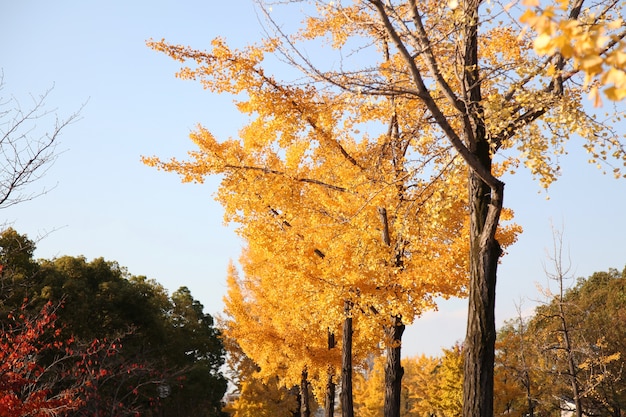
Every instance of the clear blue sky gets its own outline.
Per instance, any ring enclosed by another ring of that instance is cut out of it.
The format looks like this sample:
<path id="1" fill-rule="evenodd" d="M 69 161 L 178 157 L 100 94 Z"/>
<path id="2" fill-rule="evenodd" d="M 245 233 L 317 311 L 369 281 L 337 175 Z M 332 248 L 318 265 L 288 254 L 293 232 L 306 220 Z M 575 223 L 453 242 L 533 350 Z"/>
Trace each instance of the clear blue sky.
<path id="1" fill-rule="evenodd" d="M 200 122 L 222 138 L 236 135 L 243 122 L 228 97 L 215 96 L 203 91 L 200 85 L 173 77 L 180 64 L 145 47 L 147 38 L 162 39 L 203 49 L 218 35 L 239 47 L 258 39 L 262 34 L 251 0 L 208 1 L 132 1 L 112 0 L 105 2 L 0 0 L 0 66 L 3 70 L 5 86 L 0 97 L 16 96 L 25 109 L 30 103 L 28 94 L 36 95 L 55 85 L 47 102 L 62 116 L 72 113 L 87 101 L 80 121 L 66 129 L 58 149 L 64 151 L 42 181 L 33 187 L 56 186 L 49 194 L 0 212 L 0 217 L 31 238 L 50 232 L 38 245 L 37 257 L 50 258 L 67 254 L 118 261 L 133 274 L 151 277 L 172 291 L 185 284 L 212 315 L 222 310 L 227 261 L 238 258 L 241 246 L 233 231 L 222 224 L 222 208 L 211 198 L 218 184 L 215 178 L 203 185 L 181 184 L 177 176 L 159 172 L 140 164 L 140 155 L 183 156 L 192 147 L 187 134 Z M 586 164 L 584 153 L 573 147 L 566 160 L 563 177 L 551 188 L 549 201 L 525 172 L 507 179 L 505 204 L 515 210 L 517 222 L 525 228 L 524 234 L 503 260 L 499 274 L 497 311 L 498 321 L 515 316 L 515 305 L 523 298 L 528 309 L 539 296 L 535 284 L 546 284 L 542 267 L 547 249 L 552 245 L 550 225 L 564 226 L 574 277 L 613 267 L 621 270 L 626 264 L 626 180 L 618 181 Z M 434 354 L 464 337 L 466 303 L 458 300 L 442 303 L 440 312 L 427 314 L 405 333 L 405 355 Z"/>

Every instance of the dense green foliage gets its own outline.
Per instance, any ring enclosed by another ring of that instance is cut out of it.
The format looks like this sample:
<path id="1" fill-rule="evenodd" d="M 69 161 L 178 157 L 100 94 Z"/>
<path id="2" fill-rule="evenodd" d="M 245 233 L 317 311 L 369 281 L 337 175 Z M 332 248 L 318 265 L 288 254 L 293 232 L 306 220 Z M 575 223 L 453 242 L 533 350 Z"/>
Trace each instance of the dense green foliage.
<path id="1" fill-rule="evenodd" d="M 0 277 L 0 317 L 6 317 L 9 312 L 19 309 L 24 300 L 28 299 L 28 309 L 36 313 L 46 302 L 60 303 L 62 307 L 57 311 L 58 321 L 67 337 L 73 336 L 78 343 L 97 340 L 115 344 L 116 355 L 104 355 L 98 359 L 98 366 L 107 369 L 107 378 L 100 378 L 95 389 L 100 397 L 88 403 L 78 415 L 95 415 L 102 410 L 102 404 L 112 404 L 122 401 L 131 401 L 135 411 L 145 415 L 192 416 L 205 417 L 222 415 L 221 401 L 226 389 L 226 381 L 220 372 L 224 359 L 224 349 L 211 316 L 203 312 L 203 305 L 192 296 L 188 288 L 182 286 L 170 296 L 164 288 L 155 281 L 142 276 L 133 276 L 117 263 L 100 258 L 88 261 L 83 257 L 65 256 L 49 260 L 33 260 L 35 244 L 26 237 L 9 228 L 0 235 L 0 263 L 2 270 Z"/>

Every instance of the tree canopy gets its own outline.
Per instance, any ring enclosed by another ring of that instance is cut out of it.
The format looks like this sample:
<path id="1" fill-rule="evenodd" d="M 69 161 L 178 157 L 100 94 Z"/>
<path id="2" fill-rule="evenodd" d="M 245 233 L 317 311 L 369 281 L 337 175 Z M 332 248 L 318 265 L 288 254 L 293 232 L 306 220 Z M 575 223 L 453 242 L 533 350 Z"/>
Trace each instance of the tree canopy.
<path id="1" fill-rule="evenodd" d="M 179 78 L 197 80 L 211 92 L 232 94 L 240 111 L 251 117 L 236 139 L 218 140 L 202 125 L 190 136 L 198 147 L 187 161 L 146 158 L 145 163 L 179 173 L 184 181 L 202 181 L 206 175 L 224 175 L 217 198 L 225 206 L 227 219 L 238 222 L 253 254 L 271 251 L 278 266 L 293 273 L 301 261 L 304 271 L 293 278 L 333 280 L 336 312 L 341 301 L 354 302 L 354 312 L 380 310 L 381 317 L 401 325 L 412 320 L 439 295 L 468 294 L 468 324 L 465 342 L 464 417 L 491 417 L 493 413 L 493 379 L 496 332 L 494 311 L 498 262 L 507 244 L 514 242 L 516 229 L 505 230 L 503 220 L 511 217 L 504 208 L 504 175 L 524 165 L 545 188 L 560 176 L 560 161 L 571 138 L 579 138 L 593 163 L 607 164 L 619 178 L 626 158 L 622 135 L 610 125 L 622 115 L 617 111 L 598 118 L 583 99 L 602 83 L 608 85 L 607 97 L 619 100 L 623 68 L 623 2 L 559 1 L 552 5 L 467 1 L 436 2 L 361 0 L 351 1 L 308 1 L 258 2 L 267 22 L 267 37 L 241 50 L 233 50 L 224 39 L 214 39 L 208 51 L 152 40 L 147 45 L 183 63 Z M 377 295 L 385 291 L 385 303 L 377 302 Z M 303 16 L 296 25 L 292 16 Z"/>

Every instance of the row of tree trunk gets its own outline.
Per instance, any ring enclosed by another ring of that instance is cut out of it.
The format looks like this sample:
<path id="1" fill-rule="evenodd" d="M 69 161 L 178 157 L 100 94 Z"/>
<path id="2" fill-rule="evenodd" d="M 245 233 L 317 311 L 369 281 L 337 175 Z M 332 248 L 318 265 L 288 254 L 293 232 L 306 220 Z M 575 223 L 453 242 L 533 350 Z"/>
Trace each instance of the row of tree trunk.
<path id="1" fill-rule="evenodd" d="M 386 337 L 388 341 L 386 349 L 384 412 L 384 417 L 400 417 L 401 382 L 404 372 L 401 362 L 401 340 L 405 327 L 400 317 L 395 317 L 393 324 L 385 328 Z M 352 304 L 346 300 L 344 307 L 345 316 L 343 326 L 343 333 L 340 393 L 341 417 L 354 417 L 353 388 L 352 344 L 353 320 L 351 312 Z M 306 368 L 302 373 L 298 398 L 299 408 L 293 415 L 301 417 L 311 417 L 308 375 Z M 335 410 L 336 387 L 334 370 L 329 366 L 324 402 L 324 417 L 334 417 Z M 334 335 L 329 331 L 328 338 L 328 350 L 336 347 Z"/>

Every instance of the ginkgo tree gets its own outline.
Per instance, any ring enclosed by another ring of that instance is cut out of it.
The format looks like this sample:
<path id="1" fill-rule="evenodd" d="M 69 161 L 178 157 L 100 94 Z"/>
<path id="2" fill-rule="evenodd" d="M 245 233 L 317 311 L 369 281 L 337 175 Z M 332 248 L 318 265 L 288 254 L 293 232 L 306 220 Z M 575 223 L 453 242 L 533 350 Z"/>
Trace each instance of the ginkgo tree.
<path id="1" fill-rule="evenodd" d="M 326 370 L 337 368 L 338 360 L 337 350 L 327 349 L 327 330 L 321 330 L 315 321 L 319 314 L 308 306 L 307 290 L 303 289 L 299 297 L 293 292 L 286 289 L 274 289 L 275 296 L 268 294 L 269 288 L 261 286 L 259 280 L 249 276 L 244 280 L 240 279 L 235 267 L 230 265 L 228 277 L 228 293 L 224 300 L 226 317 L 222 325 L 224 337 L 233 342 L 256 367 L 252 380 L 258 382 L 265 381 L 269 387 L 275 384 L 290 389 L 298 388 L 301 409 L 309 409 L 311 405 L 308 396 L 311 387 L 319 393 L 323 392 Z M 277 299 L 285 296 L 290 297 L 293 301 L 288 304 Z"/>
<path id="2" fill-rule="evenodd" d="M 235 297 L 227 297 L 227 311 L 235 317 L 237 311 L 244 313 L 237 318 L 238 337 L 231 333 L 264 370 L 275 370 L 285 364 L 276 360 L 284 353 L 305 362 L 296 366 L 292 358 L 292 384 L 304 367 L 309 368 L 309 375 L 319 381 L 326 368 L 333 365 L 332 356 L 324 361 L 328 347 L 326 343 L 328 329 L 344 347 L 346 342 L 339 336 L 346 299 L 352 307 L 347 316 L 356 316 L 357 348 L 355 353 L 376 351 L 382 337 L 380 329 L 385 326 L 393 329 L 404 325 L 392 321 L 393 316 L 409 320 L 424 307 L 419 300 L 410 300 L 411 297 L 430 297 L 436 293 L 423 290 L 429 285 L 426 278 L 407 280 L 402 287 L 402 273 L 396 273 L 389 278 L 380 274 L 389 255 L 385 249 L 389 245 L 383 237 L 386 210 L 368 209 L 355 195 L 351 206 L 344 203 L 352 196 L 343 197 L 344 201 L 330 199 L 318 190 L 325 185 L 314 184 L 313 190 L 295 189 L 292 179 L 270 178 L 266 190 L 259 184 L 261 180 L 254 169 L 237 171 L 238 196 L 246 196 L 245 188 L 252 191 L 252 203 L 256 205 L 252 210 L 246 210 L 240 231 L 247 238 L 249 247 L 242 263 L 246 276 L 247 292 L 254 292 L 255 303 L 242 307 Z M 370 216 L 369 223 L 375 225 L 372 232 L 365 226 L 357 226 L 334 216 L 349 217 L 344 214 L 346 210 L 359 210 Z M 441 285 L 463 286 L 465 279 L 463 269 L 458 267 L 457 284 L 441 281 Z M 446 262 L 454 262 L 454 254 L 464 253 L 449 245 L 452 254 L 444 258 Z M 289 197 L 278 197 L 275 190 L 288 189 Z M 425 277 L 436 272 L 423 266 L 420 271 Z M 239 204 L 239 208 L 247 206 L 248 202 L 230 201 L 229 205 Z M 432 249 L 433 255 L 443 255 L 441 249 Z M 411 264 L 416 266 L 419 258 L 415 253 Z M 349 192 L 345 188 L 334 191 L 341 195 Z M 377 260 L 375 250 L 385 250 Z M 248 318 L 252 312 L 256 312 L 252 323 Z M 373 319 L 380 324 L 368 327 Z M 463 209 L 462 199 L 455 208 Z M 399 349 L 387 340 L 389 348 Z M 293 346 L 301 349 L 295 352 L 289 350 Z M 433 247 L 424 245 L 423 252 Z"/>
<path id="3" fill-rule="evenodd" d="M 234 417 L 293 417 L 297 408 L 297 396 L 294 391 L 286 388 L 280 383 L 277 377 L 266 379 L 258 375 L 258 365 L 245 355 L 236 341 L 228 336 L 222 335 L 228 355 L 227 365 L 231 376 L 230 380 L 234 387 L 233 393 L 226 397 L 223 411 Z"/>
<path id="4" fill-rule="evenodd" d="M 414 115 L 424 109 L 411 103 L 398 104 L 395 99 L 370 100 L 367 96 L 353 97 L 341 93 L 284 85 L 264 74 L 256 50 L 232 51 L 222 42 L 216 40 L 211 53 L 157 43 L 150 44 L 180 60 L 190 59 L 202 63 L 198 69 L 184 69 L 180 75 L 201 79 L 205 86 L 217 92 L 244 93 L 249 98 L 239 103 L 240 109 L 256 116 L 240 133 L 241 140 L 218 141 L 203 127 L 191 135 L 199 150 L 191 153 L 192 161 L 163 161 L 147 157 L 144 162 L 181 174 L 186 181 L 202 181 L 206 175 L 224 174 L 217 198 L 225 207 L 227 220 L 240 223 L 239 233 L 248 241 L 248 254 L 253 254 L 244 265 L 246 276 L 261 276 L 255 300 L 269 299 L 274 291 L 274 310 L 265 305 L 261 310 L 271 316 L 274 330 L 278 318 L 289 317 L 283 329 L 293 332 L 295 317 L 308 313 L 321 333 L 336 327 L 346 317 L 365 321 L 371 329 L 386 329 L 385 334 L 369 336 L 371 349 L 382 341 L 387 347 L 387 403 L 389 408 L 398 410 L 401 375 L 400 344 L 403 328 L 426 309 L 434 307 L 434 298 L 439 295 L 446 297 L 463 294 L 467 284 L 467 201 L 463 185 L 467 173 L 447 144 L 432 142 L 429 122 L 420 123 L 421 135 L 415 135 Z M 503 243 L 510 244 L 519 228 L 502 229 Z M 375 125 L 371 133 L 361 133 L 361 125 Z M 278 316 L 267 312 L 278 309 L 284 310 Z M 299 308 L 299 299 L 309 304 Z M 300 314 L 286 313 L 300 308 Z M 245 351 L 255 360 L 254 353 Z"/>
<path id="5" fill-rule="evenodd" d="M 423 293 L 452 290 L 439 287 L 455 281 L 441 276 L 441 271 L 469 270 L 468 326 L 464 346 L 465 362 L 463 416 L 490 417 L 493 413 L 493 370 L 495 335 L 495 289 L 498 263 L 506 242 L 497 234 L 503 218 L 504 190 L 502 175 L 524 164 L 545 188 L 560 175 L 559 157 L 566 153 L 567 139 L 579 136 L 592 161 L 609 164 L 618 177 L 626 155 L 620 137 L 605 120 L 588 112 L 584 97 L 595 87 L 583 69 L 592 67 L 586 57 L 579 62 L 563 48 L 534 51 L 542 39 L 541 15 L 547 8 L 523 15 L 527 6 L 475 0 L 443 2 L 360 0 L 350 2 L 313 0 L 260 4 L 276 34 L 241 51 L 232 51 L 223 40 L 215 39 L 209 52 L 153 41 L 150 46 L 188 64 L 178 73 L 181 78 L 200 80 L 211 92 L 237 94 L 239 110 L 253 115 L 253 121 L 240 132 L 241 144 L 234 140 L 219 142 L 203 127 L 191 136 L 201 149 L 191 154 L 192 162 L 146 160 L 162 168 L 179 172 L 185 180 L 200 180 L 208 174 L 226 174 L 218 198 L 225 204 L 229 220 L 248 222 L 262 212 L 231 203 L 246 195 L 247 202 L 274 211 L 292 225 L 300 219 L 311 228 L 328 223 L 328 216 L 340 220 L 334 224 L 354 225 L 355 234 L 302 233 L 294 227 L 292 233 L 308 239 L 324 238 L 302 245 L 315 260 L 315 249 L 326 255 L 343 253 L 353 264 L 373 266 L 375 278 L 362 273 L 346 274 L 342 268 L 327 276 L 347 280 L 347 294 L 356 294 L 356 282 L 384 281 L 375 287 L 389 289 L 411 274 L 409 264 L 426 267 L 418 278 Z M 565 8 L 567 19 L 587 29 L 590 20 L 601 22 L 611 39 L 595 50 L 598 58 L 619 64 L 621 39 L 626 36 L 619 23 L 622 11 L 619 2 L 601 1 L 590 4 L 580 0 L 552 6 Z M 274 207 L 275 201 L 300 201 L 305 187 L 330 204 L 342 204 L 348 196 L 361 198 L 351 211 L 327 211 L 321 203 L 311 207 L 327 223 L 299 216 L 297 207 Z M 384 315 L 410 320 L 411 315 L 398 306 L 419 305 L 423 297 L 409 297 L 402 291 L 387 293 L 387 299 L 399 300 L 383 309 Z M 275 54 L 304 76 L 291 83 L 270 74 L 265 57 Z M 448 263 L 453 268 L 441 268 L 441 252 L 452 247 L 468 255 L 468 260 Z M 281 15 L 292 21 L 295 12 L 303 15 L 301 27 L 290 34 L 280 24 Z M 386 222 L 373 220 L 386 211 L 391 239 L 379 238 Z M 258 188 L 271 179 L 273 192 L 254 193 Z M 419 249 L 440 241 L 438 249 L 423 254 Z M 257 174 L 253 182 L 242 181 L 242 172 Z M 398 273 L 381 273 L 381 260 Z M 466 220 L 466 240 L 461 239 L 461 217 Z M 359 250 L 378 240 L 378 248 L 368 247 L 364 258 Z M 343 252 L 332 244 L 353 243 Z M 310 52 L 325 47 L 320 60 Z M 607 83 L 621 73 L 614 73 L 601 81 Z M 465 200 L 464 210 L 451 208 Z M 279 235 L 266 242 L 271 247 Z M 413 251 L 403 244 L 417 245 Z"/>

